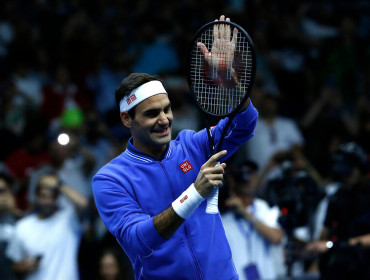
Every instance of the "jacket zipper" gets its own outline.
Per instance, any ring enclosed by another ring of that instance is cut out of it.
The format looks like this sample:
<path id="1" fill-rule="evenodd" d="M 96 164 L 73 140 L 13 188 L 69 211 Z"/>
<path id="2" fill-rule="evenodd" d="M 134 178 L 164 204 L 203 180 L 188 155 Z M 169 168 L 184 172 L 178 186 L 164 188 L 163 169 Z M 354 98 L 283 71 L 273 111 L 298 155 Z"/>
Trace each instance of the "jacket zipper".
<path id="1" fill-rule="evenodd" d="M 190 241 L 189 233 L 188 232 L 187 221 L 184 221 L 184 228 L 187 244 L 191 253 L 191 255 L 195 268 L 197 274 L 199 279 L 203 279 L 199 263 L 195 255 L 192 245 Z M 173 198 L 174 199 L 176 199 L 174 194 L 174 190 L 173 188 L 166 169 L 165 168 L 162 162 L 160 162 L 160 164 L 165 174 L 167 180 L 170 186 Z"/>

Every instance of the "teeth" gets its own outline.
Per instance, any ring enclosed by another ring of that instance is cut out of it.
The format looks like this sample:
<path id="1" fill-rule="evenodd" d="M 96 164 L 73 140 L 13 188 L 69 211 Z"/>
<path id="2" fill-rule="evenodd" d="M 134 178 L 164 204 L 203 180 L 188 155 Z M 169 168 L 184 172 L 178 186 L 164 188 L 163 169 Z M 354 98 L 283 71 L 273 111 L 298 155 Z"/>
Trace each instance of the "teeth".
<path id="1" fill-rule="evenodd" d="M 160 133 L 165 132 L 167 129 L 168 128 L 161 130 L 157 130 L 153 132 Z"/>

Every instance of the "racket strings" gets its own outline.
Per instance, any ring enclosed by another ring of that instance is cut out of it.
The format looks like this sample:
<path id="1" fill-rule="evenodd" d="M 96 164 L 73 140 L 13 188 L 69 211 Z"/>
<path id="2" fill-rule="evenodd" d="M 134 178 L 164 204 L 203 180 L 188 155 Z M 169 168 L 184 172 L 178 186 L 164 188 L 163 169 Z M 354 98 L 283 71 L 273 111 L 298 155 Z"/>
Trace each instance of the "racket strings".
<path id="1" fill-rule="evenodd" d="M 251 80 L 252 68 L 252 56 L 250 43 L 242 32 L 238 32 L 236 41 L 234 47 L 232 44 L 232 34 L 226 31 L 223 37 L 220 32 L 214 36 L 213 25 L 202 32 L 196 41 L 204 44 L 209 51 L 207 60 L 200 47 L 194 44 L 191 60 L 191 77 L 195 95 L 200 105 L 207 111 L 214 114 L 221 115 L 227 114 L 238 106 L 242 101 L 248 89 Z"/>

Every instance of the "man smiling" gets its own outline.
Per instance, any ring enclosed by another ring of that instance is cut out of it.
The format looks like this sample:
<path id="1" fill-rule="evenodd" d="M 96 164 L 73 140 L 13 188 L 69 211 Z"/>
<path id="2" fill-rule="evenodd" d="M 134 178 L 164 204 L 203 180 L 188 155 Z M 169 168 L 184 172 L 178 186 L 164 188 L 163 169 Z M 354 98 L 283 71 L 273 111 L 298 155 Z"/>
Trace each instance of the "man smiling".
<path id="1" fill-rule="evenodd" d="M 106 165 L 97 173 L 93 180 L 93 190 L 97 208 L 105 224 L 131 259 L 135 272 L 135 279 L 166 280 L 174 279 L 185 280 L 230 280 L 239 279 L 232 260 L 230 248 L 219 215 L 205 214 L 206 198 L 216 186 L 222 184 L 225 164 L 214 167 L 219 159 L 224 160 L 238 149 L 238 147 L 252 137 L 257 118 L 257 111 L 249 101 L 243 111 L 236 116 L 228 131 L 223 147 L 228 150 L 217 153 L 208 160 L 210 151 L 206 129 L 197 133 L 189 130 L 182 131 L 175 140 L 171 141 L 171 127 L 173 119 L 170 101 L 162 84 L 156 77 L 141 73 L 134 73 L 125 78 L 116 91 L 116 100 L 123 124 L 131 130 L 132 137 L 128 143 L 126 151 Z M 223 119 L 211 130 L 217 143 L 227 120 Z"/>

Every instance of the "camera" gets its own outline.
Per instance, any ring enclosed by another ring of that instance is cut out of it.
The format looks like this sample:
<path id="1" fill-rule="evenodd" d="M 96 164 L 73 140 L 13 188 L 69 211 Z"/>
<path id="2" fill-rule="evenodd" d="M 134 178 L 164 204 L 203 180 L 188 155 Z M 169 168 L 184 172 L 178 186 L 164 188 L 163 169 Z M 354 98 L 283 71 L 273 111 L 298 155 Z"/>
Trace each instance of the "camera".
<path id="1" fill-rule="evenodd" d="M 286 158 L 279 161 L 279 165 L 281 170 L 281 174 L 272 179 L 267 182 L 266 195 L 266 199 L 270 205 L 276 205 L 281 209 L 282 215 L 279 219 L 279 222 L 285 230 L 292 230 L 297 227 L 304 226 L 308 224 L 317 205 L 324 195 L 324 194 L 311 177 L 306 170 L 295 170 L 292 158 Z"/>

